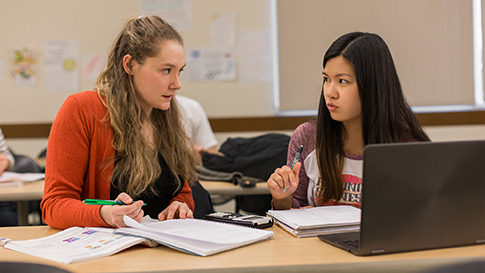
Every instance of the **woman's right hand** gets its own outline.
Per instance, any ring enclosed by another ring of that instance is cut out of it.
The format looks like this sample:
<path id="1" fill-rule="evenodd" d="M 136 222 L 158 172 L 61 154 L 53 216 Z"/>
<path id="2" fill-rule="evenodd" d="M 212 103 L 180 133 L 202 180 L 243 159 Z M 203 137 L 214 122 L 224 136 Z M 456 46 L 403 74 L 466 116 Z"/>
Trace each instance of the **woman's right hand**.
<path id="1" fill-rule="evenodd" d="M 268 180 L 267 185 L 272 195 L 274 205 L 276 205 L 275 201 L 276 202 L 291 199 L 291 194 L 296 191 L 299 183 L 299 173 L 301 166 L 301 162 L 297 162 L 292 169 L 288 166 L 284 166 L 275 170 Z M 280 209 L 288 209 L 291 207 L 291 203 L 289 208 L 282 208 L 274 207 Z"/>
<path id="2" fill-rule="evenodd" d="M 128 205 L 105 205 L 101 206 L 100 213 L 103 220 L 108 224 L 113 227 L 126 227 L 123 218 L 124 214 L 138 222 L 141 222 L 144 215 L 142 208 L 144 203 L 141 199 L 135 202 L 134 203 L 132 198 L 128 194 L 124 193 L 120 193 L 115 200 L 117 201 L 119 200 Z"/>

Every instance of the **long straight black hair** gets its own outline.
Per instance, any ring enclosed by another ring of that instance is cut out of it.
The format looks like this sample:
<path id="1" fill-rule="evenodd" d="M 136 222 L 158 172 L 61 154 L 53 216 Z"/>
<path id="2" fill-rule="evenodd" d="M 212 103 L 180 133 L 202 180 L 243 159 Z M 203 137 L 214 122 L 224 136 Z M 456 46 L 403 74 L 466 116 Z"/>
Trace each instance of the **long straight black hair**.
<path id="1" fill-rule="evenodd" d="M 353 32 L 344 35 L 335 40 L 325 54 L 323 61 L 323 69 L 330 59 L 340 56 L 344 57 L 352 64 L 356 77 L 361 104 L 362 120 L 362 132 L 365 145 L 379 143 L 390 143 L 414 140 L 419 141 L 426 141 L 430 140 L 419 124 L 404 96 L 394 63 L 389 49 L 384 40 L 375 33 Z M 319 104 L 317 123 L 316 153 L 322 185 L 320 186 L 319 198 L 321 202 L 325 203 L 331 200 L 339 200 L 343 194 L 343 185 L 341 177 L 344 157 L 343 144 L 343 124 L 332 119 L 326 104 L 322 84 L 322 91 Z"/>

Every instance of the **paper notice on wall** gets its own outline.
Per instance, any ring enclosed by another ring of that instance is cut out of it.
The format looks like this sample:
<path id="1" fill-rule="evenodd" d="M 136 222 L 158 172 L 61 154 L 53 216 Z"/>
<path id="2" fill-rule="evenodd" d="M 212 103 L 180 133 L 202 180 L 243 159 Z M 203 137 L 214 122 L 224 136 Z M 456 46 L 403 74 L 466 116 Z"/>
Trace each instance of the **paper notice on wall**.
<path id="1" fill-rule="evenodd" d="M 172 25 L 176 29 L 179 31 L 187 31 L 193 29 L 193 4 L 192 0 L 141 0 L 141 9 L 142 15 L 148 16 L 151 15 L 158 15 Z"/>
<path id="2" fill-rule="evenodd" d="M 92 81 L 94 82 L 98 77 L 105 67 L 107 63 L 107 56 L 104 54 L 84 54 L 82 60 L 82 78 L 86 80 Z"/>
<path id="3" fill-rule="evenodd" d="M 186 81 L 231 81 L 236 79 L 235 62 L 234 51 L 231 49 L 200 48 L 198 49 L 188 49 L 186 59 L 187 59 L 186 76 Z"/>
<path id="4" fill-rule="evenodd" d="M 214 14 L 209 18 L 210 24 L 210 34 L 211 42 L 212 46 L 215 46 L 225 48 L 235 48 L 236 30 L 236 15 L 233 13 L 223 13 L 219 12 Z"/>
<path id="5" fill-rule="evenodd" d="M 11 56 L 11 61 L 12 67 L 10 72 L 16 86 L 34 86 L 37 82 L 37 71 L 36 66 L 37 60 L 35 54 L 33 50 L 26 48 L 21 49 L 16 49 L 12 51 Z"/>
<path id="6" fill-rule="evenodd" d="M 271 42 L 270 33 L 267 31 L 256 31 L 254 32 L 247 31 L 238 33 L 238 61 L 239 81 L 246 82 L 270 82 L 272 79 L 272 65 Z"/>
<path id="7" fill-rule="evenodd" d="M 78 52 L 78 40 L 52 40 L 45 43 L 45 81 L 46 89 L 50 91 L 77 91 L 79 87 L 79 75 Z"/>

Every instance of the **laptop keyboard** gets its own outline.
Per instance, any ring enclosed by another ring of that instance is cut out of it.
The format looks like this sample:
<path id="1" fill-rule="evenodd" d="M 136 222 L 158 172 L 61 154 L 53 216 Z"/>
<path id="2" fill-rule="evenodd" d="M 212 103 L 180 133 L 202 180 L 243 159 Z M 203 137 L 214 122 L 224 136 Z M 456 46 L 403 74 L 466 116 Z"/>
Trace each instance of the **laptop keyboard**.
<path id="1" fill-rule="evenodd" d="M 343 240 L 342 242 L 353 247 L 358 248 L 359 248 L 359 240 L 355 239 L 356 240 Z"/>

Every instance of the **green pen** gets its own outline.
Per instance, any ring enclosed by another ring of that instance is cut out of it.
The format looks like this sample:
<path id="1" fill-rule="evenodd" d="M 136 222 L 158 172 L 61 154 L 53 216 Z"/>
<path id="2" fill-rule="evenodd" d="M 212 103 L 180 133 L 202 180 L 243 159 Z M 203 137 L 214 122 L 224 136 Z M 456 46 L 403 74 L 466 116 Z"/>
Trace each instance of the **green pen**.
<path id="1" fill-rule="evenodd" d="M 293 163 L 291 167 L 292 170 L 294 166 L 297 162 L 298 162 L 299 158 L 301 155 L 303 149 L 303 145 L 300 145 L 300 147 L 298 149 L 294 159 Z M 288 189 L 286 186 L 283 190 L 283 192 L 286 192 Z"/>
<path id="2" fill-rule="evenodd" d="M 120 200 L 109 200 L 91 199 L 85 199 L 83 202 L 88 205 L 129 205 Z M 146 205 L 144 202 L 143 206 Z M 131 202 L 134 203 L 134 202 L 135 201 Z"/>
<path id="3" fill-rule="evenodd" d="M 298 149 L 294 159 L 293 163 L 291 167 L 292 170 L 294 166 L 297 162 L 298 162 L 299 158 L 301 155 L 303 149 L 303 145 L 300 145 L 300 147 Z"/>

